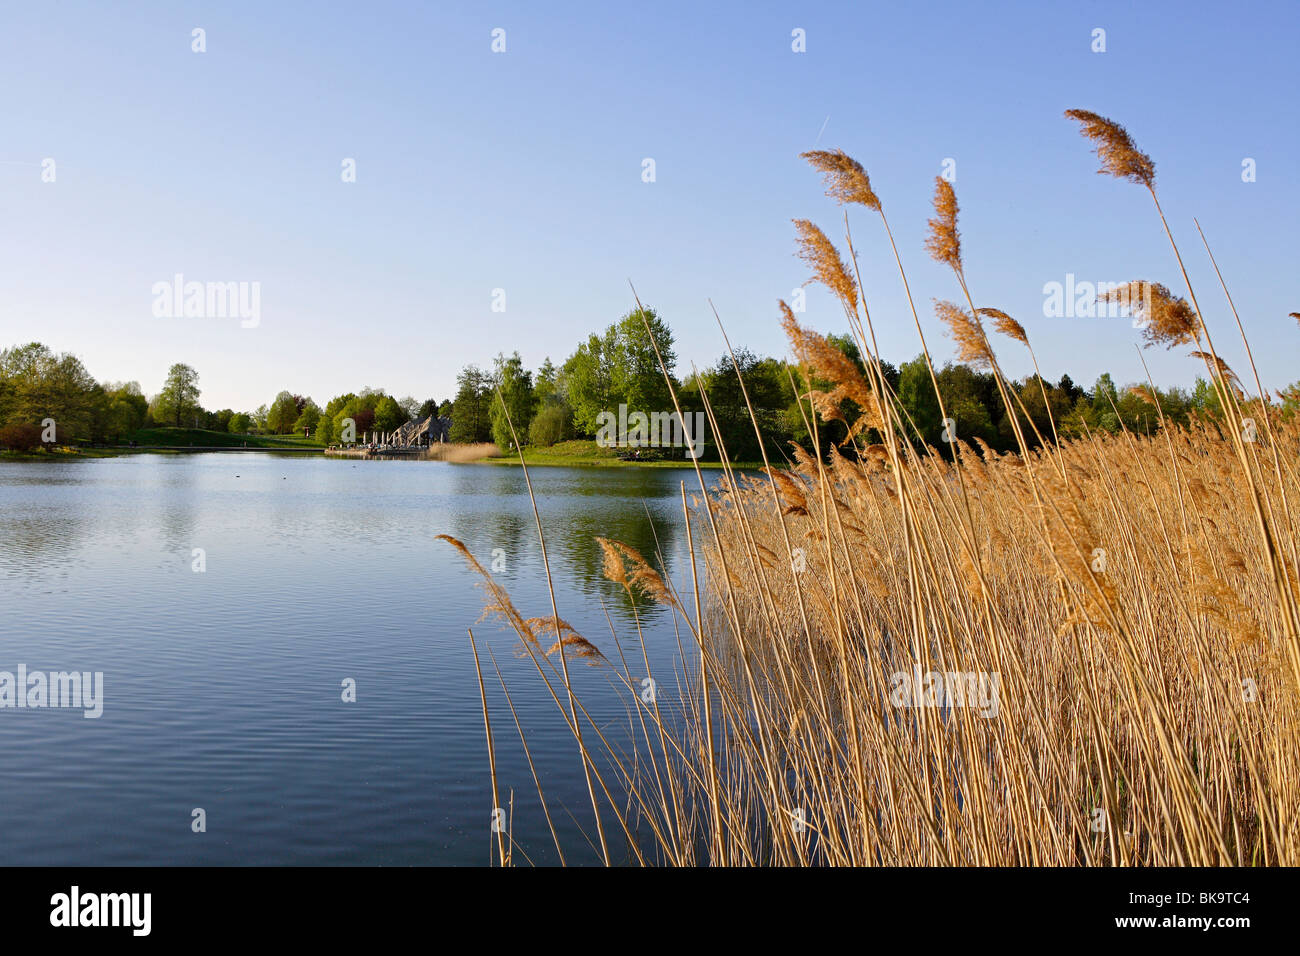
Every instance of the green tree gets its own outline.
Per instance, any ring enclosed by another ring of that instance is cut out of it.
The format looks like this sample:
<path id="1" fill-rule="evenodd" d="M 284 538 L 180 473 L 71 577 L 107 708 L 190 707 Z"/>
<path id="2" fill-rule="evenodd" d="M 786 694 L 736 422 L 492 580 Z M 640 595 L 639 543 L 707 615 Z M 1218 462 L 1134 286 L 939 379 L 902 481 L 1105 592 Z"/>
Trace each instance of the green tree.
<path id="1" fill-rule="evenodd" d="M 104 426 L 104 436 L 115 440 L 119 440 L 143 427 L 148 413 L 148 401 L 143 395 L 138 383 L 132 382 L 123 384 L 110 384 L 105 389 L 107 404 Z"/>
<path id="2" fill-rule="evenodd" d="M 1139 434 L 1150 435 L 1159 427 L 1160 412 L 1150 400 L 1150 391 L 1148 387 L 1129 386 L 1121 393 L 1117 403 L 1120 420 L 1125 428 Z"/>
<path id="3" fill-rule="evenodd" d="M 1112 404 L 1118 402 L 1118 391 L 1109 372 L 1100 375 L 1096 381 L 1092 393 L 1091 403 L 1093 411 L 1100 415 L 1113 412 Z"/>
<path id="4" fill-rule="evenodd" d="M 92 437 L 97 421 L 102 425 L 107 416 L 107 396 L 76 356 L 69 353 L 56 355 L 39 342 L 29 344 L 0 352 L 0 421 L 39 424 L 47 417 L 55 421 L 59 440 Z"/>
<path id="5" fill-rule="evenodd" d="M 1217 392 L 1212 384 L 1202 376 L 1197 376 L 1194 383 L 1192 394 L 1190 399 L 1191 409 L 1206 414 L 1213 418 L 1218 419 L 1222 417 L 1222 406 Z"/>
<path id="6" fill-rule="evenodd" d="M 1085 438 L 1099 428 L 1099 416 L 1086 394 L 1081 394 L 1075 401 L 1072 409 L 1057 425 L 1062 438 Z"/>
<path id="7" fill-rule="evenodd" d="M 299 399 L 288 391 L 280 391 L 267 411 L 265 428 L 273 434 L 286 434 L 293 430 L 300 413 Z"/>
<path id="8" fill-rule="evenodd" d="M 391 432 L 409 420 L 407 413 L 397 400 L 385 394 L 378 397 L 374 407 L 374 427 L 383 432 Z"/>
<path id="9" fill-rule="evenodd" d="M 491 436 L 490 406 L 491 388 L 491 378 L 475 365 L 467 365 L 457 376 L 458 389 L 453 404 L 450 440 L 459 443 L 478 443 L 490 441 Z"/>
<path id="10" fill-rule="evenodd" d="M 1065 392 L 1035 375 L 1030 375 L 1015 389 L 1034 428 L 1024 427 L 1024 413 L 1017 409 L 1026 439 L 1032 446 L 1037 444 L 1040 434 L 1044 441 L 1051 442 L 1053 434 L 1053 422 L 1058 423 L 1070 414 L 1074 403 Z"/>
<path id="11" fill-rule="evenodd" d="M 546 403 L 551 397 L 559 391 L 559 371 L 547 356 L 534 377 L 534 393 L 540 406 Z"/>
<path id="12" fill-rule="evenodd" d="M 540 406 L 530 425 L 528 440 L 530 444 L 541 447 L 547 447 L 574 437 L 572 409 L 562 400 L 553 394 L 548 400 Z"/>
<path id="13" fill-rule="evenodd" d="M 399 405 L 403 412 L 407 421 L 417 421 L 421 420 L 419 414 L 421 403 L 412 396 L 408 395 L 397 400 L 397 404 Z"/>
<path id="14" fill-rule="evenodd" d="M 936 375 L 946 411 L 955 423 L 955 434 L 958 440 L 972 445 L 975 438 L 981 439 L 993 447 L 999 447 L 999 433 L 995 423 L 1005 415 L 1004 407 L 991 372 L 980 372 L 965 364 L 947 363 Z M 940 430 L 938 447 L 947 452 L 948 448 L 942 441 L 942 430 Z"/>
<path id="15" fill-rule="evenodd" d="M 160 421 L 165 420 L 179 428 L 191 419 L 198 409 L 198 400 L 200 393 L 198 382 L 199 376 L 193 368 L 183 363 L 176 363 L 171 366 L 157 401 L 157 407 Z"/>
<path id="16" fill-rule="evenodd" d="M 592 436 L 599 430 L 601 413 L 616 413 L 619 404 L 628 404 L 629 410 L 648 413 L 673 411 L 671 394 L 659 363 L 660 354 L 671 377 L 676 361 L 672 331 L 653 309 L 630 311 L 601 335 L 591 334 L 566 361 L 555 377 L 554 387 L 562 393 L 573 412 L 575 429 L 581 434 Z M 541 371 L 549 377 L 549 360 Z M 542 392 L 550 389 L 549 380 Z"/>
<path id="17" fill-rule="evenodd" d="M 737 347 L 733 351 L 723 355 L 697 381 L 694 377 L 680 388 L 679 399 L 687 415 L 703 409 L 703 396 L 698 397 L 701 387 L 717 421 L 718 436 L 706 424 L 703 438 L 708 446 L 720 438 L 730 460 L 752 462 L 761 460 L 762 455 L 755 432 L 755 419 L 770 458 L 780 459 L 786 451 L 785 445 L 793 436 L 783 411 L 789 400 L 790 391 L 783 363 L 771 358 L 760 358 L 747 348 Z M 695 419 L 691 419 L 691 428 L 695 428 Z"/>
<path id="18" fill-rule="evenodd" d="M 672 377 L 676 362 L 673 333 L 652 308 L 631 310 L 613 329 L 613 353 L 611 357 L 611 391 L 628 404 L 630 409 L 646 412 L 673 411 L 669 382 L 665 379 L 664 370 Z"/>
<path id="19" fill-rule="evenodd" d="M 314 428 L 313 433 L 314 438 L 321 443 L 327 445 L 334 443 L 339 440 L 339 435 L 335 428 L 333 419 L 327 414 L 321 413 Z"/>
<path id="20" fill-rule="evenodd" d="M 574 425 L 579 433 L 594 437 L 599 427 L 599 418 L 602 412 L 615 411 L 620 401 L 625 401 L 627 397 L 615 393 L 613 383 L 613 364 L 615 348 L 612 326 L 603 337 L 592 333 L 564 363 L 559 377 L 574 415 Z"/>
<path id="21" fill-rule="evenodd" d="M 924 355 L 918 355 L 915 359 L 902 365 L 899 370 L 898 397 L 901 404 L 915 424 L 922 441 L 937 448 L 946 446 L 942 439 L 943 425 L 939 402 L 934 390 L 934 385 Z M 958 436 L 965 434 L 959 427 Z"/>
<path id="22" fill-rule="evenodd" d="M 492 440 L 502 449 L 510 448 L 514 442 L 512 438 L 511 425 L 522 443 L 527 441 L 531 422 L 536 408 L 536 402 L 531 372 L 525 369 L 517 351 L 507 358 L 502 353 L 496 357 L 493 378 L 494 387 L 490 409 Z"/>
<path id="23" fill-rule="evenodd" d="M 293 432 L 297 434 L 308 435 L 315 433 L 322 415 L 321 410 L 309 397 L 305 402 L 301 412 L 293 427 Z M 317 433 L 316 438 L 321 437 Z"/>
<path id="24" fill-rule="evenodd" d="M 335 440 L 343 442 L 355 441 L 360 442 L 365 440 L 365 433 L 371 430 L 375 417 L 374 406 L 377 400 L 374 392 L 364 391 L 361 395 L 349 394 L 342 397 L 343 401 L 334 414 L 331 435 Z M 334 407 L 338 399 L 330 401 L 330 407 Z"/>
<path id="25" fill-rule="evenodd" d="M 1097 378 L 1092 391 L 1091 406 L 1097 427 L 1113 434 L 1120 432 L 1122 425 L 1121 419 L 1116 410 L 1119 400 L 1119 394 L 1112 377 L 1109 373 L 1104 373 Z"/>
<path id="26" fill-rule="evenodd" d="M 340 412 L 350 402 L 358 397 L 353 393 L 349 392 L 335 397 L 328 402 L 325 409 L 325 415 L 332 418 Z"/>

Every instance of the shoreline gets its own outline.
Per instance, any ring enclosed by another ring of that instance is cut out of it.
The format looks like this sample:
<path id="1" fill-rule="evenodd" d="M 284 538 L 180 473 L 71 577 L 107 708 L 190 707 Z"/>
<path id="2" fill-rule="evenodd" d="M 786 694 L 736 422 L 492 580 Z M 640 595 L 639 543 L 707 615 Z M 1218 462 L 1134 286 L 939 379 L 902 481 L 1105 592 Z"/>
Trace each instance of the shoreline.
<path id="1" fill-rule="evenodd" d="M 144 446 L 133 448 L 97 448 L 47 452 L 30 452 L 0 451 L 0 462 L 60 462 L 109 458 L 140 454 L 172 455 L 214 453 L 257 453 L 303 455 L 318 455 L 323 458 L 349 458 L 355 460 L 443 461 L 443 463 L 518 467 L 521 463 L 518 457 L 493 456 L 465 461 L 451 461 L 412 454 L 329 454 L 324 447 L 285 447 L 263 446 L 252 447 L 222 446 Z M 717 470 L 723 468 L 724 463 L 719 461 L 662 460 L 650 461 L 625 460 L 612 457 L 573 456 L 550 456 L 533 459 L 525 456 L 522 464 L 532 467 L 691 469 L 695 463 L 703 470 Z M 734 462 L 729 465 L 736 470 L 756 470 L 763 467 L 761 462 Z"/>
<path id="2" fill-rule="evenodd" d="M 691 469 L 695 463 L 702 469 L 721 469 L 725 463 L 718 461 L 693 462 L 689 460 L 632 461 L 613 458 L 577 458 L 567 459 L 561 458 L 530 460 L 525 456 L 522 464 L 531 467 L 556 467 L 620 468 L 624 467 L 639 468 L 662 468 Z M 493 457 L 469 463 L 502 466 L 519 466 L 521 462 L 519 458 Z M 755 463 L 742 463 L 728 463 L 732 468 L 740 470 L 754 470 L 763 467 L 761 462 Z"/>
<path id="3" fill-rule="evenodd" d="M 45 462 L 108 458 L 138 454 L 159 454 L 166 455 L 196 453 L 249 453 L 253 452 L 303 454 L 319 454 L 324 451 L 323 447 L 261 446 L 139 446 L 135 447 L 119 447 L 71 449 L 53 451 L 23 452 L 8 450 L 0 451 L 0 462 L 9 461 Z"/>

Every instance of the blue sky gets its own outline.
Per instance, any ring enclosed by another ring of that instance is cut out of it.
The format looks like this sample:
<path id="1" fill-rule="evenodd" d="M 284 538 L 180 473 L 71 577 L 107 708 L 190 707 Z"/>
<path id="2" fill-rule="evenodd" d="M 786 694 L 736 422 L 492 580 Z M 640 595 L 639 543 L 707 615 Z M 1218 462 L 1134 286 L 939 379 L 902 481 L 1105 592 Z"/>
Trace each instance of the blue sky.
<path id="1" fill-rule="evenodd" d="M 1155 280 L 1185 291 L 1146 191 L 1103 175 L 1064 109 L 1082 107 L 1122 121 L 1156 162 L 1158 189 L 1221 353 L 1245 375 L 1245 353 L 1191 220 L 1200 217 L 1241 314 L 1266 388 L 1297 380 L 1300 297 L 1295 285 L 1300 197 L 1296 3 L 712 4 L 8 3 L 0 17 L 0 346 L 35 340 L 79 354 L 99 379 L 136 380 L 151 394 L 177 360 L 198 369 L 205 407 L 252 409 L 286 388 L 320 401 L 368 385 L 418 397 L 450 398 L 458 368 L 518 349 L 529 366 L 556 360 L 633 306 L 627 280 L 675 328 L 682 365 L 713 363 L 724 348 L 706 300 L 713 298 L 734 343 L 784 356 L 776 303 L 804 281 L 790 219 L 810 217 L 841 243 L 843 218 L 797 153 L 839 146 L 864 163 L 887 210 L 934 352 L 952 355 L 929 301 L 959 296 L 953 278 L 922 251 L 935 174 L 954 159 L 967 273 L 977 304 L 999 307 L 1022 320 L 1048 378 L 1139 380 L 1138 334 L 1125 319 L 1043 317 L 1046 282 Z M 878 218 L 855 209 L 850 219 L 883 355 L 898 362 L 920 351 L 900 281 Z M 179 272 L 191 281 L 260 282 L 261 320 L 155 317 L 151 287 Z M 1181 350 L 1145 353 L 1158 384 L 1190 384 L 1199 366 Z M 844 331 L 840 310 L 822 290 L 809 290 L 806 322 L 822 331 Z M 1009 374 L 1029 373 L 1029 357 L 1008 342 L 999 352 Z M 356 159 L 356 183 L 341 182 L 343 159 Z M 492 53 L 492 29 L 506 30 L 506 53 Z M 206 53 L 191 51 L 193 28 L 206 30 Z M 1093 29 L 1106 30 L 1106 53 L 1091 52 Z M 806 53 L 791 51 L 793 29 L 806 31 Z M 1256 182 L 1242 182 L 1242 161 L 1255 159 Z M 655 182 L 641 181 L 644 158 L 655 159 Z M 56 181 L 41 182 L 44 159 L 55 160 Z M 506 311 L 491 310 L 496 288 L 506 290 Z"/>

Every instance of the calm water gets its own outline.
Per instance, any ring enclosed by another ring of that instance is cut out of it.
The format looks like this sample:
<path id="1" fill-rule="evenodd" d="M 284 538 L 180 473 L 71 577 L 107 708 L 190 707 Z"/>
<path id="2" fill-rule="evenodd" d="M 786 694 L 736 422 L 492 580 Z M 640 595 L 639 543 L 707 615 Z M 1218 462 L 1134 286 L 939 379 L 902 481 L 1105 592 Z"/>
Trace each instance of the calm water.
<path id="1" fill-rule="evenodd" d="M 485 566 L 504 558 L 500 579 L 525 617 L 550 614 L 534 521 L 518 468 L 417 462 L 359 462 L 253 454 L 207 454 L 0 465 L 0 670 L 103 671 L 103 717 L 85 720 L 80 710 L 0 709 L 0 864 L 484 864 L 489 860 L 491 789 L 479 694 L 466 628 L 495 654 L 517 708 L 571 863 L 596 861 L 577 825 L 590 828 L 590 811 L 574 746 L 530 660 L 516 656 L 517 640 L 495 623 L 476 624 L 484 595 L 460 557 L 435 534 L 459 536 Z M 640 661 L 630 603 L 603 577 L 596 534 L 625 540 L 651 556 L 658 545 L 679 588 L 690 586 L 679 482 L 698 488 L 690 470 L 537 468 L 531 472 L 547 534 L 560 614 L 616 661 L 615 625 L 624 653 Z M 534 863 L 557 862 L 500 685 L 484 655 L 503 806 L 513 789 L 515 836 Z M 613 734 L 626 723 L 627 691 L 612 688 L 608 669 L 577 665 L 575 684 Z M 670 681 L 678 645 L 668 616 L 641 607 L 655 678 Z M 206 810 L 207 833 L 191 832 L 193 809 Z M 356 681 L 357 702 L 342 702 L 342 681 Z M 204 549 L 206 571 L 194 572 L 194 549 Z"/>

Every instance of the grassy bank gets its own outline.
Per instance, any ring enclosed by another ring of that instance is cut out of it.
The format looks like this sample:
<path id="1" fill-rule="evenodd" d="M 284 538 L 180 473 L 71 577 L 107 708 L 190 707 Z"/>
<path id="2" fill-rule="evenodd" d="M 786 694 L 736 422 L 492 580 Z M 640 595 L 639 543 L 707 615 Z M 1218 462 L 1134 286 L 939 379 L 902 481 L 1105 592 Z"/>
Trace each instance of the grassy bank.
<path id="1" fill-rule="evenodd" d="M 526 447 L 522 458 L 528 466 L 611 467 L 672 468 L 692 468 L 692 460 L 685 458 L 669 458 L 654 460 L 623 460 L 619 456 L 621 450 L 601 447 L 593 440 L 572 440 L 544 448 Z M 506 454 L 500 453 L 481 460 L 484 464 L 519 465 L 519 456 L 513 453 Z M 719 469 L 723 463 L 715 461 L 701 461 L 700 468 Z M 735 468 L 759 468 L 762 463 L 732 463 Z"/>
<path id="2" fill-rule="evenodd" d="M 0 451 L 0 461 L 46 461 L 64 459 L 107 457 L 138 453 L 170 454 L 183 453 L 187 449 L 246 448 L 270 451 L 323 451 L 323 447 L 312 440 L 291 436 L 240 435 L 198 429 L 153 428 L 138 430 L 123 441 L 137 443 L 134 449 L 126 444 L 100 448 L 61 446 L 53 450 L 39 449 L 30 452 Z M 692 462 L 686 458 L 627 460 L 620 459 L 618 450 L 600 447 L 594 440 L 574 440 L 543 448 L 525 448 L 524 463 L 533 466 L 673 468 L 691 468 Z M 514 453 L 505 454 L 492 444 L 448 444 L 432 448 L 425 456 L 431 460 L 517 466 L 520 458 Z M 719 469 L 722 463 L 715 461 L 700 461 L 700 468 Z M 740 469 L 757 469 L 762 463 L 734 463 L 733 467 Z"/>
<path id="3" fill-rule="evenodd" d="M 86 447 L 75 445 L 59 445 L 51 448 L 41 447 L 28 451 L 0 450 L 0 461 L 49 461 L 113 457 L 124 454 L 148 453 L 155 454 L 181 454 L 187 449 L 247 448 L 271 451 L 303 451 L 322 450 L 323 446 L 312 440 L 294 436 L 242 435 L 198 429 L 162 427 L 137 430 L 116 443 L 100 447 Z"/>
<path id="4" fill-rule="evenodd" d="M 60 461 L 84 458 L 103 458 L 116 456 L 119 452 L 112 449 L 79 449 L 66 446 L 58 446 L 52 449 L 37 449 L 30 451 L 0 450 L 0 461 Z"/>
<path id="5" fill-rule="evenodd" d="M 175 448 L 192 446 L 198 448 L 231 447 L 309 449 L 318 449 L 324 447 L 318 442 L 298 436 L 279 436 L 236 434 L 198 429 L 166 427 L 139 429 L 125 438 L 124 443 L 135 442 L 137 446 Z"/>

